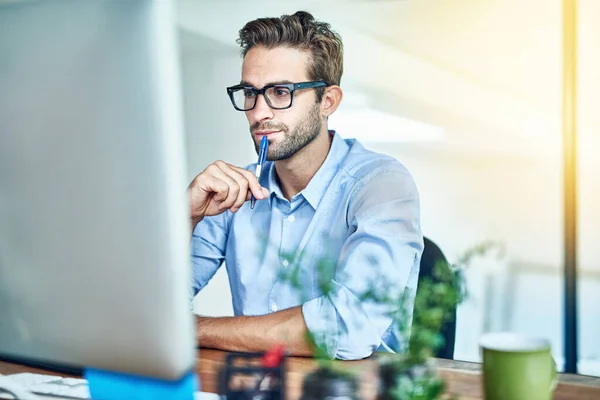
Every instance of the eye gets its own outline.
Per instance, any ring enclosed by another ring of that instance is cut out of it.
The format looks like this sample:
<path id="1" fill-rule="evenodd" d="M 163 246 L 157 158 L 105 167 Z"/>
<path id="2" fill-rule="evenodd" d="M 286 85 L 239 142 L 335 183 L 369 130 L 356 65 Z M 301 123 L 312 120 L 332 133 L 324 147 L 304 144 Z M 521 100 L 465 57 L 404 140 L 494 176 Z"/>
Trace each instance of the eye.
<path id="1" fill-rule="evenodd" d="M 284 87 L 274 87 L 273 91 L 276 96 L 288 96 L 290 93 L 288 89 Z"/>
<path id="2" fill-rule="evenodd" d="M 245 97 L 255 97 L 256 95 L 256 93 L 254 89 L 243 89 L 243 93 Z"/>

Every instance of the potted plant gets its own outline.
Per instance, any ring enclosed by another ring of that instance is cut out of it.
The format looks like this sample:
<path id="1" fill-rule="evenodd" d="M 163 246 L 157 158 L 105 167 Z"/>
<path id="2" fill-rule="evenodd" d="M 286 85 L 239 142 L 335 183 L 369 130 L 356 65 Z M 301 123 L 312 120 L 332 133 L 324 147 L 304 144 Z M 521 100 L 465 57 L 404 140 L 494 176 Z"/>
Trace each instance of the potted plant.
<path id="1" fill-rule="evenodd" d="M 378 354 L 380 384 L 378 394 L 378 400 L 434 400 L 441 399 L 445 390 L 445 383 L 436 371 L 434 360 L 435 353 L 443 344 L 442 327 L 456 308 L 467 297 L 464 273 L 474 258 L 483 256 L 496 247 L 499 251 L 502 247 L 499 243 L 488 241 L 474 246 L 463 253 L 456 264 L 451 265 L 442 259 L 436 262 L 431 275 L 420 279 L 418 289 L 414 298 L 413 307 L 407 307 L 406 294 L 399 299 L 387 298 L 380 294 L 368 293 L 367 296 L 374 296 L 378 301 L 395 303 L 399 305 L 395 319 L 408 347 L 405 352 L 394 354 Z M 405 323 L 412 320 L 412 324 Z"/>

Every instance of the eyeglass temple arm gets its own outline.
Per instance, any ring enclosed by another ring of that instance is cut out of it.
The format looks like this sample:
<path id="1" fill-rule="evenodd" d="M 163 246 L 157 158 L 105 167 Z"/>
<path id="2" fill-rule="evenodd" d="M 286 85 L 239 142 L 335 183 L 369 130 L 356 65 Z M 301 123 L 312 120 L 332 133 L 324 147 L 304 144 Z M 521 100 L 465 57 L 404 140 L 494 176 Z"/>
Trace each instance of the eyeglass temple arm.
<path id="1" fill-rule="evenodd" d="M 299 83 L 295 85 L 296 87 L 296 89 L 301 89 L 310 88 L 323 87 L 328 86 L 327 83 L 320 81 L 322 82 L 311 82 Z"/>

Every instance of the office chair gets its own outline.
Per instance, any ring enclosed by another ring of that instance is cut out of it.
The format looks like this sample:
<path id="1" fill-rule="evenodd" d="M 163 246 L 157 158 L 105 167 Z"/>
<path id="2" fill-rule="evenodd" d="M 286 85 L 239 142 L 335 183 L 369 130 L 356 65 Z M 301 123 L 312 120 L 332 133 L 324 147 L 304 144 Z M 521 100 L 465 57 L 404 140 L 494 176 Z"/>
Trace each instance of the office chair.
<path id="1" fill-rule="evenodd" d="M 436 279 L 433 273 L 434 267 L 438 262 L 443 262 L 450 269 L 450 265 L 439 247 L 432 241 L 424 236 L 424 248 L 421 260 L 420 266 L 418 290 L 423 278 L 427 277 L 431 279 Z M 444 344 L 436 351 L 435 356 L 438 358 L 453 359 L 455 342 L 456 328 L 456 309 L 455 307 L 442 325 L 440 332 L 444 340 Z"/>

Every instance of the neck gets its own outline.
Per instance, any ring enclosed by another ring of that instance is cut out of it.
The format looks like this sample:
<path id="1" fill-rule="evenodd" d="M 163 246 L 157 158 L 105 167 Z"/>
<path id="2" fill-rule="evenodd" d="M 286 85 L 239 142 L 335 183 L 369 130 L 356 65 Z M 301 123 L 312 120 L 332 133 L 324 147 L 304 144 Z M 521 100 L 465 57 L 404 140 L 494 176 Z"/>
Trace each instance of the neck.
<path id="1" fill-rule="evenodd" d="M 288 201 L 294 196 L 305 188 L 321 166 L 325 160 L 330 149 L 332 140 L 326 127 L 325 126 L 315 140 L 291 157 L 285 160 L 275 161 L 275 167 L 281 189 L 283 194 Z"/>

